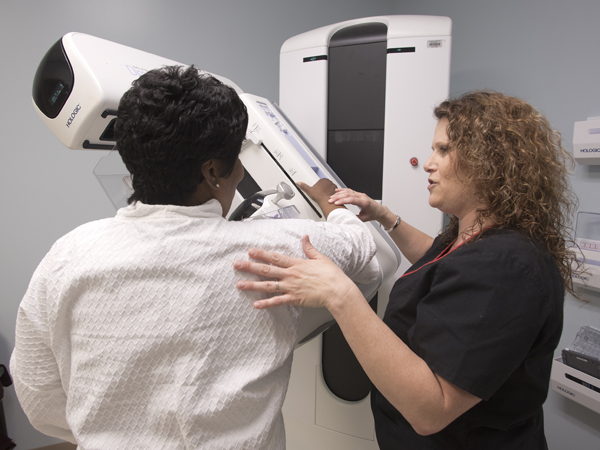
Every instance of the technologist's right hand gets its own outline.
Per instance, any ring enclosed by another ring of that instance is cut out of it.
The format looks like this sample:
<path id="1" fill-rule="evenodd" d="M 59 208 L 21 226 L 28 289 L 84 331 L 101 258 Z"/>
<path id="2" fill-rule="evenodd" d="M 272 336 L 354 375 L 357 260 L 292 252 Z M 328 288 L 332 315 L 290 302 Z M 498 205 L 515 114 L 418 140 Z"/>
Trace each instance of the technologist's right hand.
<path id="1" fill-rule="evenodd" d="M 375 220 L 380 221 L 385 219 L 386 215 L 389 211 L 387 207 L 372 199 L 367 195 L 348 188 L 338 188 L 330 198 L 328 202 L 338 205 L 352 204 L 361 208 L 358 218 L 364 222 Z"/>
<path id="2" fill-rule="evenodd" d="M 275 294 L 273 297 L 255 302 L 254 307 L 258 309 L 270 308 L 285 304 L 317 308 L 324 307 L 329 309 L 347 300 L 352 292 L 358 292 L 358 296 L 362 299 L 360 292 L 356 286 L 333 261 L 318 252 L 311 244 L 307 235 L 302 238 L 302 247 L 307 258 L 294 258 L 284 255 L 258 249 L 249 249 L 249 255 L 253 261 L 238 260 L 234 262 L 234 268 L 239 271 L 261 276 L 267 279 L 262 281 L 240 280 L 237 284 L 238 289 L 242 290 Z"/>

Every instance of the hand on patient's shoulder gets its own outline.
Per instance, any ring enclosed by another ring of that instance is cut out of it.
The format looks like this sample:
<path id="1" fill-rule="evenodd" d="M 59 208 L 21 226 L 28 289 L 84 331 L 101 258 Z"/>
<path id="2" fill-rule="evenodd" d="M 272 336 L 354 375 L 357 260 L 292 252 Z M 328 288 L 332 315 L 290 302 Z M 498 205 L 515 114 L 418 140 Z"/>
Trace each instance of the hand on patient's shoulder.
<path id="1" fill-rule="evenodd" d="M 253 259 L 261 262 L 235 261 L 233 266 L 237 270 L 269 278 L 264 281 L 239 281 L 237 287 L 242 290 L 271 293 L 276 295 L 268 299 L 255 302 L 253 307 L 261 309 L 287 304 L 309 307 L 330 307 L 341 299 L 345 298 L 350 290 L 357 289 L 354 284 L 335 263 L 317 251 L 312 245 L 306 235 L 302 240 L 303 249 L 308 259 L 294 258 L 268 251 L 253 249 L 249 250 L 249 256 Z"/>

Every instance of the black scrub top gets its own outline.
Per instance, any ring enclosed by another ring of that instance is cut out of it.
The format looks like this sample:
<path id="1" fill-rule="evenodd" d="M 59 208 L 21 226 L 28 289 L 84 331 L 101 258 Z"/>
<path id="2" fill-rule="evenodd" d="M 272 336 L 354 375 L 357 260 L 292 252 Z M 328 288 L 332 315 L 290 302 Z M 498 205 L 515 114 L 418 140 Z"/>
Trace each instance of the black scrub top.
<path id="1" fill-rule="evenodd" d="M 521 449 L 534 450 L 547 448 L 543 427 L 542 405 L 547 396 L 553 355 L 561 335 L 563 318 L 564 284 L 556 263 L 548 250 L 515 231 L 493 228 L 483 232 L 479 240 L 468 242 L 449 253 L 436 238 L 430 250 L 397 281 L 392 290 L 383 321 L 438 375 L 483 400 L 440 432 L 429 436 L 419 436 L 397 410 L 373 387 L 372 406 L 380 449 Z"/>

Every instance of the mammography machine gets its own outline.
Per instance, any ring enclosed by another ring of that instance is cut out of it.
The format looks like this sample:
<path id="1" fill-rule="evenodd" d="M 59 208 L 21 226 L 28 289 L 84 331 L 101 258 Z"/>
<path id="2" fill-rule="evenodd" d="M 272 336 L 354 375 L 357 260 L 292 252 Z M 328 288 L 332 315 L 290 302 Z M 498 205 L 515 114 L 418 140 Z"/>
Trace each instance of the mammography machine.
<path id="1" fill-rule="evenodd" d="M 433 108 L 448 96 L 450 71 L 451 21 L 448 17 L 426 16 L 383 16 L 358 19 L 330 25 L 292 37 L 282 45 L 280 56 L 280 106 L 346 185 L 383 203 L 409 223 L 431 236 L 436 236 L 442 226 L 442 212 L 428 206 L 427 174 L 423 170 L 423 164 L 430 155 L 432 138 L 437 120 L 433 117 Z M 368 393 L 369 384 L 336 325 L 296 352 L 292 372 L 292 380 L 284 408 L 289 450 L 316 448 L 364 450 L 377 449 Z M 393 282 L 411 265 L 404 259 L 397 274 L 385 281 L 372 305 L 381 316 L 384 312 Z M 305 392 L 315 392 L 308 398 Z"/>
<path id="2" fill-rule="evenodd" d="M 167 65 L 184 65 L 171 60 L 82 33 L 68 33 L 55 43 L 42 60 L 35 75 L 32 94 L 34 107 L 44 122 L 62 143 L 72 149 L 113 150 L 115 146 L 113 131 L 120 99 L 135 78 L 149 70 Z M 318 154 L 306 142 L 275 104 L 264 98 L 245 93 L 232 81 L 214 74 L 210 74 L 236 90 L 248 109 L 249 123 L 246 138 L 239 156 L 247 174 L 237 190 L 231 216 L 250 219 L 295 217 L 316 220 L 325 220 L 317 204 L 295 186 L 299 180 L 311 185 L 325 176 L 341 186 L 341 181 Z M 95 170 L 96 175 L 115 207 L 122 207 L 131 193 L 131 185 L 129 175 L 117 152 L 113 151 L 101 159 Z M 377 228 L 370 226 L 378 247 L 377 258 L 381 268 L 379 279 L 368 285 L 359 286 L 367 298 L 373 297 L 384 279 L 392 275 L 400 263 L 400 255 L 391 240 Z M 306 310 L 303 316 L 298 344 L 305 342 L 331 324 L 332 317 L 325 310 Z"/>
<path id="3" fill-rule="evenodd" d="M 390 16 L 359 19 L 329 26 L 291 38 L 281 48 L 280 108 L 269 100 L 245 93 L 231 80 L 211 74 L 237 90 L 249 111 L 249 127 L 240 156 L 247 174 L 238 189 L 230 218 L 293 217 L 322 220 L 320 209 L 294 186 L 299 180 L 311 184 L 326 176 L 340 186 L 348 185 L 379 199 L 410 223 L 435 236 L 442 224 L 441 214 L 427 205 L 426 178 L 421 165 L 429 155 L 435 121 L 431 109 L 448 95 L 451 23 L 447 17 Z M 33 96 L 35 108 L 48 127 L 68 148 L 106 150 L 94 172 L 115 207 L 124 206 L 131 192 L 130 177 L 116 150 L 112 131 L 120 97 L 135 78 L 153 68 L 180 63 L 88 35 L 70 32 L 54 45 L 41 63 L 34 81 Z M 288 392 L 284 406 L 288 450 L 315 448 L 359 450 L 377 449 L 368 395 L 368 381 L 356 363 L 339 332 L 330 330 L 326 340 L 321 333 L 333 324 L 327 311 L 305 309 Z M 382 270 L 378 281 L 359 288 L 375 309 L 381 314 L 401 260 L 397 248 L 378 225 L 369 224 L 378 248 L 377 258 Z M 338 380 L 335 387 L 328 385 L 326 378 Z"/>
<path id="4" fill-rule="evenodd" d="M 42 60 L 36 73 L 33 86 L 33 104 L 41 119 L 64 145 L 72 149 L 104 150 L 104 155 L 93 171 L 116 208 L 125 206 L 127 198 L 131 195 L 131 178 L 115 149 L 114 128 L 119 101 L 134 79 L 149 70 L 166 65 L 183 65 L 174 61 L 82 33 L 69 33 L 54 44 Z M 345 186 L 324 160 L 307 142 L 279 108 L 267 99 L 243 92 L 235 83 L 225 78 L 211 74 L 235 89 L 247 107 L 249 118 L 247 133 L 240 155 L 246 174 L 238 189 L 230 218 L 257 220 L 268 218 L 296 217 L 319 221 L 324 219 L 319 207 L 295 186 L 300 181 L 312 185 L 322 177 L 327 177 L 340 186 Z M 381 269 L 377 280 L 367 285 L 358 285 L 367 300 L 371 300 L 382 283 L 393 276 L 400 263 L 400 253 L 387 234 L 378 227 L 367 223 L 377 244 L 377 260 Z M 300 348 L 310 344 L 324 330 L 332 325 L 332 316 L 324 309 L 304 309 L 297 343 Z M 296 371 L 290 384 L 298 383 L 305 376 L 309 378 L 309 391 L 302 394 L 306 399 L 314 397 L 317 386 L 315 368 L 309 364 L 304 371 Z M 305 405 L 293 403 L 293 410 L 302 413 Z M 303 362 L 301 357 L 295 366 L 302 367 Z M 287 446 L 294 448 L 289 437 Z"/>

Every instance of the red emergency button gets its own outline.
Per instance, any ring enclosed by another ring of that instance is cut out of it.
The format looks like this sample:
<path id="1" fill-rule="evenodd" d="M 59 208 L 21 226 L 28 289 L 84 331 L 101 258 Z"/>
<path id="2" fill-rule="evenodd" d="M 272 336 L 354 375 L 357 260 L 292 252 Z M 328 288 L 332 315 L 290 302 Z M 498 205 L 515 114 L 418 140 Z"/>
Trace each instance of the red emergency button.
<path id="1" fill-rule="evenodd" d="M 418 159 L 415 157 L 414 157 L 410 159 L 410 164 L 413 166 L 417 166 L 418 164 Z"/>

